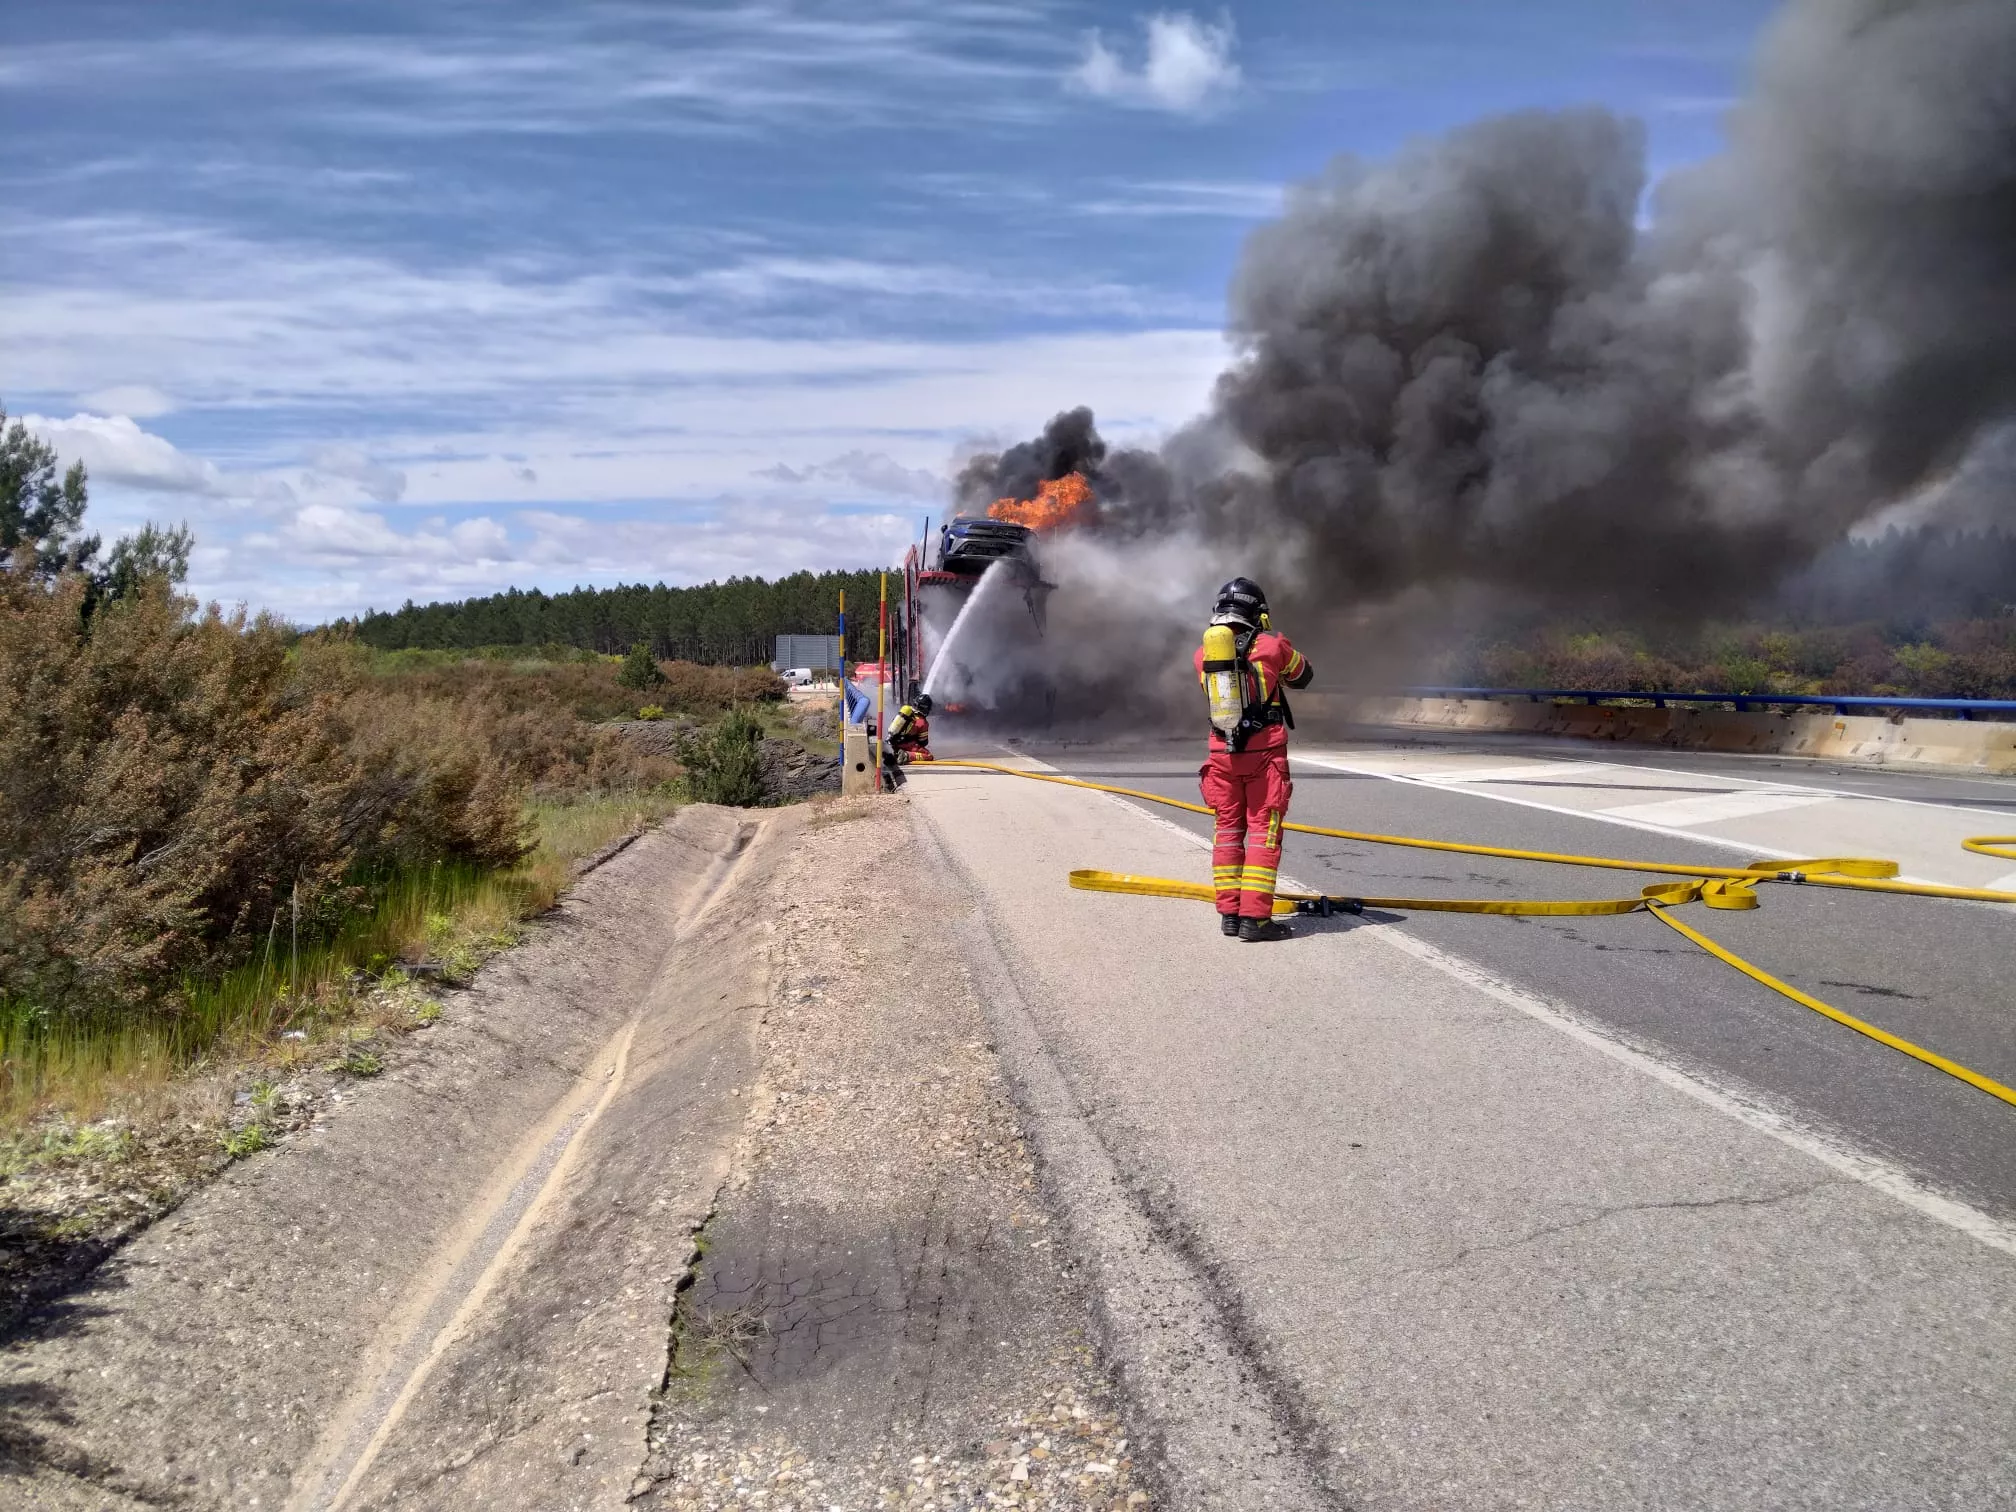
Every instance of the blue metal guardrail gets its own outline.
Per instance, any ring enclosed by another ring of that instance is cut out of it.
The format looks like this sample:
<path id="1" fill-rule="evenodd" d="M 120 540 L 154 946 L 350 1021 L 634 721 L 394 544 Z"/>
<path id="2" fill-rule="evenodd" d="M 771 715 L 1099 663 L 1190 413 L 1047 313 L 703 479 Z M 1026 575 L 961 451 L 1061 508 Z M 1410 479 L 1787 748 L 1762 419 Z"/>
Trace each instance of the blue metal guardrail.
<path id="1" fill-rule="evenodd" d="M 2016 719 L 2016 700 L 1946 699 L 1854 695 L 1790 695 L 1747 693 L 1687 693 L 1620 690 L 1567 690 L 1436 687 L 1410 687 L 1399 690 L 1402 697 L 1525 699 L 1531 701 L 1579 700 L 1592 705 L 1611 700 L 1649 701 L 1661 709 L 1670 704 L 1732 704 L 1739 713 L 1762 707 L 1795 706 L 1827 708 L 1838 714 L 1878 710 L 1914 710 L 1952 714 L 1962 719 L 1985 717 Z"/>

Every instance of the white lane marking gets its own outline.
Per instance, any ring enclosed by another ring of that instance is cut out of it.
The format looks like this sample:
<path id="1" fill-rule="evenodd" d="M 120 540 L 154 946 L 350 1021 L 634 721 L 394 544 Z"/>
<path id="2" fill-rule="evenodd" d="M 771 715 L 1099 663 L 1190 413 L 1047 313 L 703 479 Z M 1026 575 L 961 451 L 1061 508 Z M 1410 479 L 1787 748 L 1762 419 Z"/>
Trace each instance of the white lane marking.
<path id="1" fill-rule="evenodd" d="M 1478 965 L 1391 928 L 1371 928 L 1366 937 L 1402 953 L 1751 1128 L 1757 1130 L 1900 1203 L 1995 1250 L 2016 1257 L 2016 1226 L 1982 1211 L 1894 1165 L 1856 1149 L 1764 1104 L 1755 1092 L 1745 1095 L 1718 1085 L 1643 1048 L 1618 1040 L 1608 1029 L 1589 1022 L 1568 1006 L 1497 977 Z M 1174 834 L 1195 847 L 1210 850 L 1212 841 L 1113 794 L 1101 794 L 1137 817 Z M 1324 890 L 1282 873 L 1278 880 L 1285 891 L 1320 893 Z M 1060 770 L 1032 760 L 1031 764 L 1052 772 Z"/>
<path id="2" fill-rule="evenodd" d="M 1907 798 L 1780 779 L 1748 779 L 1711 771 L 1659 765 L 1646 760 L 1629 763 L 1595 763 L 1564 757 L 1535 756 L 1534 761 L 1552 761 L 1563 767 L 1598 768 L 1609 766 L 1619 773 L 1640 772 L 1742 784 L 1760 788 L 1789 789 L 1819 793 L 1840 799 L 1961 813 L 1992 821 L 1999 815 L 1979 805 Z M 1950 772 L 1935 773 L 1938 780 L 1996 787 L 2006 792 L 2011 785 L 2006 779 L 1972 777 Z M 1761 753 L 1715 753 L 1718 760 L 1764 762 L 1781 762 L 1787 758 Z M 1368 774 L 1389 775 L 1378 768 L 1366 767 Z M 1807 762 L 1820 762 L 1826 758 L 1793 758 Z"/>
<path id="3" fill-rule="evenodd" d="M 1557 762 L 1536 760 L 1522 765 L 1481 769 L 1457 769 L 1414 773 L 1423 781 L 1441 785 L 1465 784 L 1479 782 L 1516 782 L 1544 775 L 1551 778 L 1564 773 L 1583 775 L 1612 770 L 1612 764 L 1591 762 Z"/>
<path id="4" fill-rule="evenodd" d="M 1728 792 L 1605 807 L 1596 811 L 1610 819 L 1629 819 L 1683 828 L 1836 802 L 1831 796 L 1821 793 L 1747 789 Z"/>
<path id="5" fill-rule="evenodd" d="M 2016 1227 L 1941 1191 L 1899 1167 L 1855 1149 L 1749 1097 L 1714 1084 L 1647 1051 L 1614 1038 L 1608 1030 L 1585 1021 L 1573 1009 L 1496 978 L 1469 961 L 1453 956 L 1395 929 L 1370 930 L 1370 939 L 1407 955 L 1749 1127 L 1755 1129 L 1922 1214 L 2004 1254 L 2016 1257 Z"/>
<path id="6" fill-rule="evenodd" d="M 2016 872 L 2012 872 L 1983 885 L 1984 890 L 2016 892 Z"/>
<path id="7" fill-rule="evenodd" d="M 1571 817 L 1607 822 L 1740 853 L 1751 859 L 1796 857 L 1799 853 L 1695 832 L 1660 823 L 1617 817 L 1617 810 L 1577 808 L 1482 788 L 1458 788 L 1461 793 Z M 1387 772 L 1331 758 L 1297 754 L 1291 757 L 1291 762 L 1415 785 L 1438 791 L 1450 791 L 1446 784 L 1427 781 L 1419 777 Z"/>

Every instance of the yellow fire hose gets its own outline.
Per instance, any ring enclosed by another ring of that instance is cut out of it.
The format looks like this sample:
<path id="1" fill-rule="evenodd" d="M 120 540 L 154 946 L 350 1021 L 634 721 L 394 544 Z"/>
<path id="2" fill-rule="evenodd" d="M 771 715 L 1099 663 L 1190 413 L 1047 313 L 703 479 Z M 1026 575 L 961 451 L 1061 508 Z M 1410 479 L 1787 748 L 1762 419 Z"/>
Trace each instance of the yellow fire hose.
<path id="1" fill-rule="evenodd" d="M 1673 908 L 1697 901 L 1714 909 L 1745 910 L 1760 906 L 1755 890 L 1759 883 L 1827 886 L 1864 891 L 2016 904 L 2016 893 L 1898 881 L 1898 864 L 1884 859 L 1848 858 L 1755 862 L 1743 867 L 1664 863 L 1536 851 L 1343 830 L 1290 822 L 1282 826 L 1290 831 L 1352 841 L 1547 863 L 1682 876 L 1693 880 L 1648 885 L 1635 897 L 1593 900 L 1517 900 L 1332 896 L 1277 891 L 1275 913 L 1375 907 L 1402 910 L 1526 916 L 1612 916 L 1645 911 L 1720 960 L 1797 1003 L 2016 1107 L 2016 1090 L 1821 1001 L 1752 964 L 1673 916 Z M 945 759 L 910 767 L 911 772 L 961 767 L 1100 792 L 1208 815 L 1209 807 L 1149 792 L 977 760 Z M 1072 870 L 1069 885 L 1078 889 L 1215 902 L 1215 890 L 1208 884 L 1091 870 Z M 1961 842 L 1968 851 L 2016 861 L 2016 836 L 1980 836 Z"/>

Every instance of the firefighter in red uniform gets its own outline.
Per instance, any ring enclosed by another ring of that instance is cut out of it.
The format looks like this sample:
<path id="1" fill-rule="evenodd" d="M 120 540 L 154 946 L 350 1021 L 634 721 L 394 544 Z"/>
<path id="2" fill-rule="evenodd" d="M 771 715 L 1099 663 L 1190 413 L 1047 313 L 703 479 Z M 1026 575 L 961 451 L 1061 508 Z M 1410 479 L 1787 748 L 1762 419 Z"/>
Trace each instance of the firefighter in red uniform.
<path id="1" fill-rule="evenodd" d="M 880 770 L 884 791 L 896 792 L 906 781 L 900 767 L 919 761 L 928 762 L 935 760 L 929 747 L 929 716 L 933 706 L 930 696 L 913 688 L 910 697 L 899 709 L 895 719 L 890 722 Z"/>
<path id="2" fill-rule="evenodd" d="M 903 704 L 889 730 L 889 744 L 895 761 L 903 765 L 919 761 L 928 762 L 934 759 L 929 746 L 929 717 L 934 705 L 929 694 L 913 690 L 910 699 Z"/>
<path id="3" fill-rule="evenodd" d="M 1287 753 L 1288 730 L 1294 726 L 1284 690 L 1307 687 L 1313 674 L 1309 664 L 1287 639 L 1271 630 L 1264 592 L 1247 578 L 1234 578 L 1219 591 L 1210 626 L 1194 660 L 1213 712 L 1209 757 L 1199 773 L 1202 795 L 1216 815 L 1213 861 L 1214 890 L 1223 934 L 1251 942 L 1287 939 L 1290 929 L 1271 918 L 1283 829 L 1292 790 Z"/>

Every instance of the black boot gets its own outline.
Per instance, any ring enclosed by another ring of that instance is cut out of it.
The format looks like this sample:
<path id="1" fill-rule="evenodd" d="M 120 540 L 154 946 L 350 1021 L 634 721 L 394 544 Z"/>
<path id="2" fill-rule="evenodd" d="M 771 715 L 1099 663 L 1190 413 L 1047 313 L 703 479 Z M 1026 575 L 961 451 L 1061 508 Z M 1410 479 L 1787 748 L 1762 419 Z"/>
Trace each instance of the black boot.
<path id="1" fill-rule="evenodd" d="M 1236 914 L 1229 913 L 1221 915 L 1221 932 L 1228 937 L 1237 937 L 1240 933 L 1240 917 Z"/>
<path id="2" fill-rule="evenodd" d="M 1242 942 L 1273 942 L 1293 938 L 1292 931 L 1286 924 L 1271 919 L 1243 918 L 1239 921 L 1238 934 Z"/>

